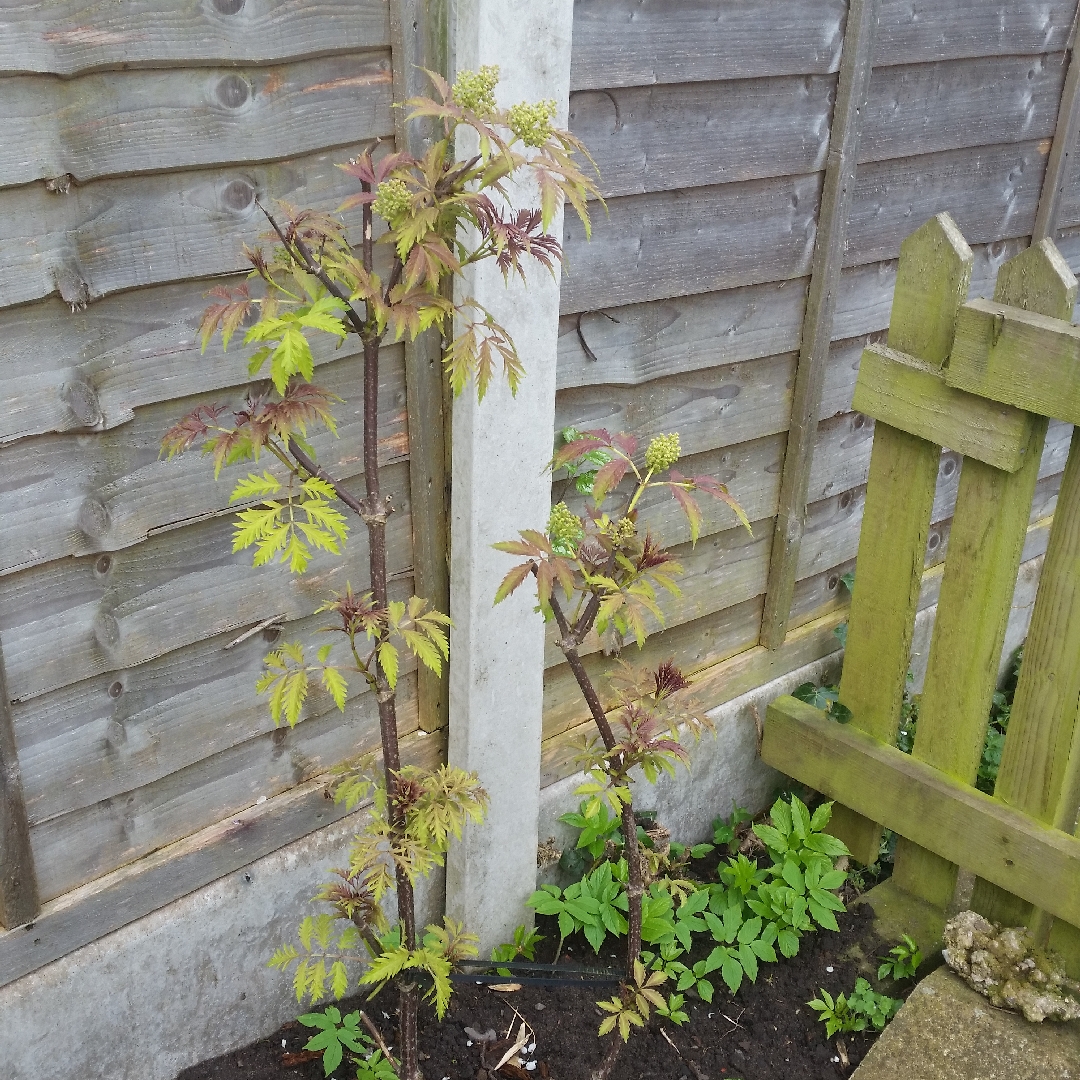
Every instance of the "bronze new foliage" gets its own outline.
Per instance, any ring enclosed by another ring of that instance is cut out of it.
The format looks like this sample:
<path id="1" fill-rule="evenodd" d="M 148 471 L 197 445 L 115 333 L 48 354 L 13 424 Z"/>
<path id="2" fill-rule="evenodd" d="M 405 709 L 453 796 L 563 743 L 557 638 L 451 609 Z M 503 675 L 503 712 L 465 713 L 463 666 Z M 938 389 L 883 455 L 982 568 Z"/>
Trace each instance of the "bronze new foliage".
<path id="1" fill-rule="evenodd" d="M 360 983 L 378 989 L 392 981 L 398 985 L 402 1076 L 419 1078 L 415 1013 L 420 983 L 441 1016 L 448 1004 L 452 963 L 475 952 L 475 940 L 450 921 L 417 933 L 413 889 L 417 880 L 443 862 L 449 839 L 484 816 L 488 800 L 476 776 L 445 765 L 433 770 L 401 765 L 394 700 L 403 650 L 438 674 L 448 657 L 448 617 L 420 597 L 391 602 L 387 595 L 386 520 L 395 508 L 379 487 L 377 411 L 380 347 L 436 327 L 444 334 L 446 374 L 456 395 L 472 381 L 480 399 L 500 370 L 514 391 L 524 374 L 511 337 L 473 297 L 451 298 L 450 282 L 472 264 L 493 258 L 504 275 L 525 275 L 529 259 L 551 271 L 562 247 L 547 231 L 565 198 L 588 227 L 587 196 L 599 194 L 576 162 L 585 149 L 573 136 L 552 126 L 554 102 L 496 106 L 497 68 L 462 73 L 452 87 L 430 72 L 436 95 L 409 100 L 410 120 L 426 117 L 440 135 L 421 160 L 377 147 L 340 166 L 360 187 L 338 210 L 361 208 L 361 233 L 354 237 L 336 214 L 258 203 L 271 228 L 269 250 L 247 250 L 251 284 L 216 289 L 200 325 L 204 350 L 218 332 L 225 348 L 242 331 L 252 385 L 243 409 L 201 405 L 167 432 L 161 446 L 169 458 L 198 444 L 213 458 L 215 473 L 243 460 L 269 465 L 236 482 L 231 499 L 249 504 L 237 514 L 232 550 L 253 548 L 255 565 L 278 562 L 303 575 L 315 550 L 340 554 L 355 516 L 368 530 L 370 589 L 330 597 L 322 607 L 343 650 L 326 643 L 312 653 L 300 642 L 285 643 L 268 654 L 257 691 L 267 695 L 274 722 L 300 722 L 312 680 L 318 680 L 342 710 L 353 678 L 362 678 L 379 703 L 382 773 L 376 776 L 374 755 L 339 770 L 334 797 L 350 806 L 372 797 L 370 821 L 356 838 L 348 866 L 320 894 L 334 912 L 302 921 L 298 944 L 281 948 L 270 962 L 284 970 L 294 964 L 297 998 L 345 994 L 351 982 L 346 964 L 367 959 Z M 314 385 L 313 336 L 358 337 L 363 346 L 363 497 L 356 496 L 318 463 L 307 433 L 318 424 L 334 432 L 334 395 Z M 539 207 L 514 207 L 508 182 L 531 175 L 539 192 Z M 379 901 L 395 889 L 399 921 L 390 927 Z M 388 248 L 388 273 L 376 270 L 376 244 Z M 386 227 L 376 239 L 376 220 Z"/>
<path id="2" fill-rule="evenodd" d="M 585 818 L 597 817 L 605 801 L 621 818 L 626 862 L 627 934 L 626 974 L 618 996 L 599 1005 L 606 1012 L 599 1034 L 617 1031 L 625 1042 L 634 1026 L 643 1027 L 652 1007 L 664 1002 L 657 987 L 667 978 L 662 972 L 646 972 L 640 963 L 645 860 L 638 841 L 630 784 L 632 772 L 638 768 L 650 783 L 689 758 L 679 739 L 683 729 L 697 736 L 712 723 L 679 693 L 690 685 L 674 663 L 664 663 L 656 672 L 638 671 L 623 663 L 613 682 L 617 702 L 610 718 L 579 656 L 582 643 L 595 630 L 610 653 L 632 637 L 640 647 L 646 638 L 648 618 L 664 623 L 657 592 L 679 593 L 676 580 L 683 567 L 638 524 L 638 503 L 648 488 L 667 487 L 688 517 L 693 542 L 697 540 L 702 519 L 695 492 L 723 500 L 749 531 L 749 520 L 723 484 L 708 476 L 685 477 L 674 467 L 682 454 L 678 434 L 659 435 L 650 442 L 639 465 L 636 437 L 599 430 L 568 433 L 569 441 L 558 449 L 551 463 L 552 471 L 566 468 L 580 490 L 590 493 L 593 505 L 578 516 L 562 501 L 552 508 L 546 534 L 531 529 L 495 547 L 526 559 L 508 572 L 494 598 L 497 604 L 533 575 L 543 616 L 558 626 L 557 644 L 571 667 L 601 738 L 585 744 L 579 759 L 587 776 L 577 793 L 586 797 Z M 610 512 L 603 507 L 627 477 L 633 477 L 621 509 Z M 615 1038 L 596 1076 L 605 1077 L 614 1065 L 621 1043 Z"/>

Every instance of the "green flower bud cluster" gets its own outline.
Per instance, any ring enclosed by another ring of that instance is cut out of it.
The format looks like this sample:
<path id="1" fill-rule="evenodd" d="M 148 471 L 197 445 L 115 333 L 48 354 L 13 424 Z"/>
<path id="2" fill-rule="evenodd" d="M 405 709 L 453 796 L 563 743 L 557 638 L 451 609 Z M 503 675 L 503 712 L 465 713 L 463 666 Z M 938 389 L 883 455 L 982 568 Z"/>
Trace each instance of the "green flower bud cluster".
<path id="1" fill-rule="evenodd" d="M 408 215 L 411 209 L 411 196 L 407 185 L 403 179 L 391 178 L 382 182 L 378 187 L 375 200 L 372 205 L 374 211 L 395 227 Z"/>
<path id="2" fill-rule="evenodd" d="M 653 438 L 646 451 L 645 462 L 647 469 L 653 472 L 659 472 L 668 468 L 677 462 L 681 454 L 680 440 L 677 432 L 667 435 L 659 435 Z"/>
<path id="3" fill-rule="evenodd" d="M 618 521 L 611 533 L 612 539 L 618 546 L 632 539 L 636 533 L 636 526 L 634 521 L 631 517 L 627 516 Z"/>
<path id="4" fill-rule="evenodd" d="M 466 70 L 459 72 L 452 89 L 452 96 L 455 103 L 461 107 L 472 111 L 482 118 L 488 118 L 497 111 L 494 93 L 494 89 L 499 80 L 499 67 L 495 65 L 484 65 L 476 72 Z"/>
<path id="5" fill-rule="evenodd" d="M 532 104 L 525 102 L 511 106 L 507 115 L 507 123 L 517 138 L 529 147 L 540 147 L 546 142 L 552 131 L 552 121 L 556 113 L 556 101 L 549 99 Z"/>
<path id="6" fill-rule="evenodd" d="M 563 501 L 552 507 L 548 525 L 548 536 L 556 553 L 564 555 L 569 555 L 573 553 L 584 532 L 580 519 L 570 510 Z"/>

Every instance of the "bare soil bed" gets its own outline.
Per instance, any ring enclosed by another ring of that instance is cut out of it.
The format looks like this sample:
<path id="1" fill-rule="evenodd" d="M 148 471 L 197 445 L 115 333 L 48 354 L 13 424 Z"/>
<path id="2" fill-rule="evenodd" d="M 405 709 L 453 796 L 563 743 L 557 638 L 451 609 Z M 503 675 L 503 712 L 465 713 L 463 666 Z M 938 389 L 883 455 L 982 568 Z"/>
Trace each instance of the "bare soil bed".
<path id="1" fill-rule="evenodd" d="M 654 1017 L 647 1030 L 635 1033 L 620 1055 L 611 1080 L 836 1080 L 848 1077 L 873 1043 L 874 1033 L 857 1033 L 826 1041 L 824 1027 L 806 1004 L 822 987 L 833 994 L 850 992 L 857 976 L 874 977 L 877 961 L 893 943 L 878 940 L 869 908 L 858 907 L 838 917 L 840 934 L 822 930 L 803 937 L 799 954 L 793 959 L 762 965 L 756 985 L 746 981 L 733 997 L 719 979 L 712 1004 L 688 999 L 689 1024 L 678 1027 Z M 440 1023 L 428 1008 L 421 1011 L 420 1043 L 426 1080 L 586 1080 L 603 1055 L 605 1048 L 596 1035 L 600 1017 L 595 1001 L 611 995 L 610 988 L 524 986 L 513 992 L 498 992 L 471 982 L 459 982 L 445 1020 Z M 324 1075 L 320 1058 L 302 1050 L 313 1031 L 294 1022 L 250 1046 L 186 1069 L 177 1080 L 318 1080 Z M 532 1068 L 510 1065 L 489 1075 L 481 1055 L 483 1047 L 466 1032 L 483 1033 L 494 1030 L 501 1041 L 512 1027 L 516 1033 L 523 1018 L 534 1032 L 535 1050 L 521 1061 Z M 392 1043 L 395 1034 L 390 993 L 366 1003 L 360 996 L 337 1003 L 342 1013 L 364 1007 Z M 584 941 L 571 940 L 567 963 L 618 968 L 618 959 L 604 950 L 598 959 Z M 333 1074 L 339 1080 L 351 1080 L 356 1071 L 343 1062 Z M 892 996 L 903 997 L 911 985 L 885 987 Z"/>

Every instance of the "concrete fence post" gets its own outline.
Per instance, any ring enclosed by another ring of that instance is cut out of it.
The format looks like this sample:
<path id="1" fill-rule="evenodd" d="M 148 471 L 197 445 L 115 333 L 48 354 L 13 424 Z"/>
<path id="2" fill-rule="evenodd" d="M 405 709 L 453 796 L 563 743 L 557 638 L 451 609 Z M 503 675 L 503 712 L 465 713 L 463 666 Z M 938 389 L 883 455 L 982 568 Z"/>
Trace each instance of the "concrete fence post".
<path id="1" fill-rule="evenodd" d="M 531 915 L 523 903 L 535 887 L 543 679 L 544 626 L 534 609 L 535 591 L 527 587 L 495 608 L 493 594 L 515 558 L 492 550 L 494 542 L 514 537 L 521 528 L 545 528 L 550 505 L 550 479 L 543 469 L 552 452 L 559 306 L 559 282 L 537 265 L 527 287 L 513 279 L 507 284 L 493 261 L 473 267 L 468 280 L 459 286 L 458 300 L 470 295 L 486 307 L 513 338 L 527 374 L 515 399 L 503 383 L 494 384 L 481 404 L 468 391 L 454 405 L 452 447 L 451 580 L 452 651 L 450 673 L 449 762 L 478 772 L 491 800 L 489 820 L 452 847 L 447 862 L 447 912 L 480 935 L 482 955 Z M 496 64 L 500 67 L 499 105 L 554 98 L 560 127 L 567 124 L 573 0 L 458 0 L 450 27 L 452 72 Z M 511 193 L 517 205 L 538 205 L 535 193 L 527 189 Z M 552 229 L 561 237 L 561 216 Z"/>

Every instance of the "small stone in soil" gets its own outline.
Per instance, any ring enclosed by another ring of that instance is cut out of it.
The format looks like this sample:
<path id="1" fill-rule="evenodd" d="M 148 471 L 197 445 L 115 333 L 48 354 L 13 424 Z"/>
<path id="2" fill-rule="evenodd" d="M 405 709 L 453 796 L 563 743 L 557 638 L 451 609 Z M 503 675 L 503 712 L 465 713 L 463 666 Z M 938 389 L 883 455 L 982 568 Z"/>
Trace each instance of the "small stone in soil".
<path id="1" fill-rule="evenodd" d="M 541 1011 L 545 1009 L 544 1003 L 540 1002 L 535 1002 L 535 1009 Z"/>

